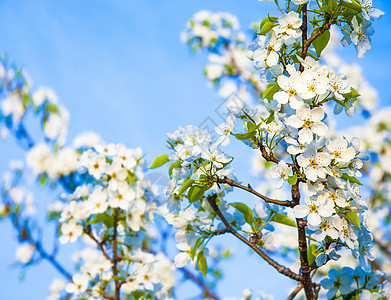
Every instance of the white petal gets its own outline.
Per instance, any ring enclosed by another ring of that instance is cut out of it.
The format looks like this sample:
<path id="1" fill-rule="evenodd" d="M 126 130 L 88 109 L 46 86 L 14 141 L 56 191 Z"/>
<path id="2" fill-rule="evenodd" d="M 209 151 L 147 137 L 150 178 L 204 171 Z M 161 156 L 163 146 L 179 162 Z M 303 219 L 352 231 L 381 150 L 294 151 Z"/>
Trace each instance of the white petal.
<path id="1" fill-rule="evenodd" d="M 295 218 L 302 218 L 308 215 L 309 211 L 309 210 L 308 206 L 304 205 L 298 205 L 293 208 L 293 211 Z"/>

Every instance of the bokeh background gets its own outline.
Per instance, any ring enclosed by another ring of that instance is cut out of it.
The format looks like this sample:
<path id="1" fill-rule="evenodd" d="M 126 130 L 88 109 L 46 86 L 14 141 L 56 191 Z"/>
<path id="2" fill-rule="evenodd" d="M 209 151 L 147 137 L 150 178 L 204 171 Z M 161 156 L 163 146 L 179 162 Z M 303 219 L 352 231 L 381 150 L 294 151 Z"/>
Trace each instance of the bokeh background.
<path id="1" fill-rule="evenodd" d="M 0 0 L 0 51 L 5 52 L 12 61 L 28 70 L 36 87 L 43 85 L 54 89 L 71 114 L 69 134 L 70 141 L 78 134 L 85 131 L 96 131 L 107 142 L 120 142 L 129 147 L 142 147 L 149 162 L 159 155 L 166 152 L 166 133 L 174 131 L 178 126 L 201 124 L 207 117 L 215 118 L 213 112 L 220 103 L 215 91 L 207 86 L 203 74 L 206 55 L 192 54 L 188 48 L 181 43 L 179 36 L 189 18 L 198 10 L 227 11 L 238 16 L 243 30 L 251 30 L 251 22 L 260 20 L 270 13 L 276 13 L 273 3 L 261 3 L 255 0 L 89 0 Z M 22 280 L 20 268 L 12 266 L 16 244 L 15 234 L 9 222 L 0 222 L 0 300 L 44 299 L 48 294 L 48 287 L 53 277 L 60 277 L 52 267 L 45 262 L 27 269 Z M 234 249 L 232 263 L 223 263 L 224 279 L 217 289 L 219 296 L 240 296 L 244 288 L 248 287 L 255 291 L 261 289 L 279 299 L 287 298 L 287 290 L 281 286 L 294 287 L 293 282 L 280 276 L 273 270 L 230 238 L 224 237 Z M 363 59 L 357 60 L 353 47 L 339 50 L 347 62 L 359 61 L 368 80 L 379 92 L 382 107 L 391 104 L 390 86 L 391 82 L 391 2 L 386 0 L 375 0 L 374 5 L 387 13 L 374 24 L 376 32 L 372 39 L 372 48 Z M 24 152 L 20 150 L 12 138 L 0 141 L 0 173 L 4 172 L 10 159 L 23 159 Z M 232 154 L 243 153 L 235 162 L 239 178 L 245 182 L 257 180 L 248 171 L 251 167 L 251 162 L 242 146 L 237 143 L 231 146 Z M 187 283 L 178 293 L 180 299 L 187 299 L 198 290 Z M 76 246 L 70 245 L 60 252 L 60 259 L 71 269 L 69 257 Z M 56 194 L 48 191 L 40 192 L 36 202 L 41 208 Z M 218 242 L 226 241 L 221 237 Z M 342 126 L 350 125 L 346 121 Z"/>

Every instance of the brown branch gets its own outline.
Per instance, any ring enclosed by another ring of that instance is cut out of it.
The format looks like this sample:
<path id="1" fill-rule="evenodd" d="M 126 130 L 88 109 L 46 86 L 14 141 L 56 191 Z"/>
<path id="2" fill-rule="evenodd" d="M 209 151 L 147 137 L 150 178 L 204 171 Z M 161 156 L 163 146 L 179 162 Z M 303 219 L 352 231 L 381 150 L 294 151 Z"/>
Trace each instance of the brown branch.
<path id="1" fill-rule="evenodd" d="M 97 244 L 105 258 L 110 261 L 112 260 L 108 255 L 103 245 L 104 245 L 104 242 L 99 242 L 95 237 L 92 232 L 91 227 L 89 224 L 85 229 L 84 227 L 84 232 Z"/>
<path id="2" fill-rule="evenodd" d="M 303 285 L 300 281 L 297 286 L 288 297 L 287 300 L 293 300 L 297 295 L 303 288 Z"/>
<path id="3" fill-rule="evenodd" d="M 187 277 L 197 284 L 202 290 L 204 294 L 203 296 L 206 297 L 211 298 L 209 299 L 219 300 L 220 298 L 212 292 L 210 290 L 206 284 L 202 282 L 202 281 L 189 271 L 187 269 L 183 268 L 179 268 L 180 271 Z"/>
<path id="4" fill-rule="evenodd" d="M 314 300 L 314 294 L 312 288 L 312 282 L 310 274 L 311 271 L 308 262 L 307 245 L 305 228 L 308 222 L 300 218 L 296 218 L 297 227 L 298 231 L 298 245 L 300 256 L 301 273 L 302 277 L 301 283 L 302 283 L 304 288 L 307 300 Z M 298 205 L 300 201 L 299 183 L 292 186 L 292 200 L 295 205 Z"/>
<path id="5" fill-rule="evenodd" d="M 274 155 L 272 151 L 268 152 L 266 148 L 263 144 L 262 141 L 259 145 L 260 149 L 262 155 L 266 161 L 270 161 L 278 164 L 279 162 L 279 160 L 278 159 L 274 157 Z M 289 163 L 288 165 L 290 165 Z"/>
<path id="6" fill-rule="evenodd" d="M 121 259 L 118 255 L 117 233 L 118 217 L 118 208 L 114 210 L 114 222 L 113 243 L 113 257 L 111 261 L 112 261 L 112 270 L 113 274 L 115 277 L 114 281 L 115 285 L 115 294 L 114 299 L 116 300 L 120 300 L 120 289 L 121 285 L 119 280 L 117 279 L 118 273 L 118 268 L 117 264 Z"/>
<path id="7" fill-rule="evenodd" d="M 240 188 L 249 192 L 264 200 L 265 202 L 287 207 L 292 207 L 292 202 L 288 200 L 284 201 L 281 200 L 271 199 L 259 193 L 252 188 L 250 184 L 246 187 L 226 177 L 222 178 L 218 178 L 217 181 L 219 183 L 225 183 L 231 186 Z"/>
<path id="8" fill-rule="evenodd" d="M 373 240 L 374 242 L 386 256 L 391 257 L 391 253 L 390 246 L 386 244 L 374 237 L 373 236 Z"/>
<path id="9" fill-rule="evenodd" d="M 309 46 L 307 42 L 307 33 L 308 29 L 307 16 L 307 4 L 304 4 L 302 8 L 302 24 L 300 28 L 302 32 L 302 54 L 301 56 L 304 60 L 306 56 L 308 51 Z M 300 64 L 300 72 L 303 72 L 304 70 L 304 65 L 302 64 Z"/>
<path id="10" fill-rule="evenodd" d="M 259 248 L 233 229 L 224 216 L 220 210 L 216 202 L 217 197 L 215 194 L 207 197 L 207 200 L 220 219 L 224 224 L 229 232 L 232 234 L 252 249 L 260 256 L 269 264 L 273 267 L 280 273 L 294 280 L 298 281 L 302 281 L 302 276 L 298 275 L 288 268 L 279 264 L 271 258 Z"/>

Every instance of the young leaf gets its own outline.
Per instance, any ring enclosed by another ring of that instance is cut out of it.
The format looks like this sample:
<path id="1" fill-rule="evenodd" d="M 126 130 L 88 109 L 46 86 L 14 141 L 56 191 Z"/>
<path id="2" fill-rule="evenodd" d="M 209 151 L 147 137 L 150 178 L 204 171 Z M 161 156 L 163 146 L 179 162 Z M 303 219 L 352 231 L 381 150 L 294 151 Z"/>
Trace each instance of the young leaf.
<path id="1" fill-rule="evenodd" d="M 321 53 L 327 45 L 330 39 L 330 32 L 331 31 L 327 30 L 324 32 L 313 41 L 313 43 L 312 43 L 315 49 L 317 56 L 320 57 Z"/>
<path id="2" fill-rule="evenodd" d="M 348 211 L 346 214 L 347 219 L 355 226 L 361 230 L 360 221 L 358 216 L 355 212 L 351 211 Z"/>
<path id="3" fill-rule="evenodd" d="M 240 134 L 234 134 L 235 138 L 237 138 L 239 140 L 247 140 L 251 139 L 256 136 L 256 131 L 251 131 L 246 133 Z"/>
<path id="4" fill-rule="evenodd" d="M 181 160 L 180 162 L 179 160 L 175 162 L 170 165 L 169 170 L 169 175 L 171 179 L 173 169 L 176 168 L 181 168 Z"/>
<path id="5" fill-rule="evenodd" d="M 96 215 L 88 222 L 88 224 L 92 224 L 103 223 L 106 227 L 110 228 L 114 226 L 114 223 L 113 218 L 105 213 L 101 213 Z"/>
<path id="6" fill-rule="evenodd" d="M 198 253 L 197 258 L 197 264 L 198 268 L 204 276 L 205 277 L 206 277 L 207 269 L 207 263 L 204 254 L 204 252 L 202 251 Z"/>
<path id="7" fill-rule="evenodd" d="M 291 185 L 295 185 L 297 182 L 297 175 L 296 173 L 288 178 L 288 183 Z"/>
<path id="8" fill-rule="evenodd" d="M 272 221 L 283 224 L 289 226 L 293 227 L 297 227 L 297 224 L 291 219 L 286 215 L 282 213 L 277 213 L 277 212 L 272 216 L 271 221 Z"/>
<path id="9" fill-rule="evenodd" d="M 150 165 L 150 169 L 153 169 L 159 167 L 163 165 L 169 161 L 169 156 L 167 154 L 163 154 L 163 155 L 158 156 L 153 162 L 151 166 Z"/>
<path id="10" fill-rule="evenodd" d="M 347 99 L 355 98 L 361 95 L 352 87 L 350 92 L 342 95 Z"/>
<path id="11" fill-rule="evenodd" d="M 188 199 L 190 203 L 192 203 L 201 200 L 206 190 L 206 188 L 205 186 L 193 185 L 189 190 L 187 194 Z"/>
<path id="12" fill-rule="evenodd" d="M 193 184 L 195 180 L 190 178 L 186 180 L 183 184 L 178 192 L 178 196 L 179 196 L 185 191 Z"/>
<path id="13" fill-rule="evenodd" d="M 362 184 L 357 178 L 350 176 L 346 173 L 345 173 L 343 174 L 342 174 L 341 178 L 346 181 L 348 181 L 352 183 L 356 183 L 357 184 L 362 185 Z"/>
<path id="14" fill-rule="evenodd" d="M 310 244 L 312 245 L 309 245 L 307 250 L 308 262 L 311 265 L 315 260 L 319 252 L 319 251 L 316 245 L 314 244 Z"/>
<path id="15" fill-rule="evenodd" d="M 232 206 L 244 215 L 244 218 L 247 223 L 251 225 L 253 222 L 253 213 L 251 209 L 246 205 L 245 204 L 240 202 L 235 202 L 237 203 L 230 203 L 231 207 Z"/>
<path id="16" fill-rule="evenodd" d="M 279 85 L 276 83 L 274 84 L 269 84 L 263 94 L 263 98 L 265 98 L 270 101 L 273 97 L 275 93 L 279 91 L 280 89 Z"/>

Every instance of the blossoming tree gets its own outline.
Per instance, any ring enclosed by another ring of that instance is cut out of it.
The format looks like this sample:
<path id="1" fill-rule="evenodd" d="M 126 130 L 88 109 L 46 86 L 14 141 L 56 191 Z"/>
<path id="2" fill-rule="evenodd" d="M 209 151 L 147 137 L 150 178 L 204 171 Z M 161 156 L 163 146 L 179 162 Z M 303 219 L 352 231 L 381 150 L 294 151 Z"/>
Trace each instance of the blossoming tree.
<path id="1" fill-rule="evenodd" d="M 13 66 L 3 57 L 0 66 L 0 120 L 3 131 L 14 136 L 26 152 L 26 169 L 20 162 L 12 162 L 3 180 L 1 218 L 11 220 L 21 245 L 15 252 L 20 265 L 27 266 L 44 259 L 62 274 L 65 280 L 55 280 L 51 286 L 49 299 L 175 299 L 175 273 L 180 272 L 202 290 L 202 297 L 220 299 L 213 287 L 219 276 L 218 261 L 228 256 L 226 251 L 210 251 L 208 244 L 215 236 L 232 235 L 280 274 L 296 282 L 296 289 L 287 292 L 287 299 L 302 297 L 309 299 L 391 299 L 390 269 L 391 265 L 390 222 L 390 129 L 390 109 L 375 110 L 376 93 L 356 66 L 346 64 L 333 50 L 337 43 L 338 28 L 342 33 L 342 46 L 353 44 L 360 58 L 371 48 L 372 21 L 381 17 L 383 12 L 375 8 L 371 0 L 286 0 L 284 4 L 275 0 L 280 16 L 268 16 L 255 26 L 255 38 L 250 45 L 235 17 L 227 13 L 197 12 L 189 22 L 181 37 L 194 51 L 204 50 L 210 53 L 205 75 L 223 98 L 235 94 L 225 102 L 226 122 L 216 127 L 214 133 L 195 126 L 182 127 L 167 136 L 169 153 L 157 157 L 149 167 L 154 169 L 167 164 L 170 180 L 161 195 L 146 175 L 148 170 L 141 148 L 129 149 L 122 144 L 106 144 L 95 134 L 80 135 L 70 145 L 66 139 L 68 113 L 50 88 L 40 88 L 32 93 L 26 72 Z M 54 250 L 49 252 L 43 245 L 40 229 L 34 221 L 34 203 L 32 195 L 25 187 L 32 175 L 41 186 L 51 186 L 61 191 L 59 199 L 49 204 L 47 218 L 56 225 Z M 252 149 L 254 170 L 264 178 L 259 189 L 241 182 L 231 166 L 233 159 L 242 153 L 227 154 L 224 149 L 234 138 Z M 73 272 L 61 264 L 55 255 L 60 244 L 80 242 L 86 247 L 74 256 L 78 271 Z M 334 127 L 343 111 L 349 116 L 359 113 L 367 116 L 367 124 L 341 132 Z M 24 121 L 32 113 L 40 120 L 42 133 L 30 132 Z M 166 248 L 170 227 L 175 228 L 175 240 L 178 253 L 172 258 Z M 230 201 L 226 194 L 234 195 L 237 188 L 246 191 L 249 196 L 241 201 Z M 253 299 L 252 293 L 245 289 L 243 299 Z M 270 299 L 263 294 L 257 299 Z"/>

